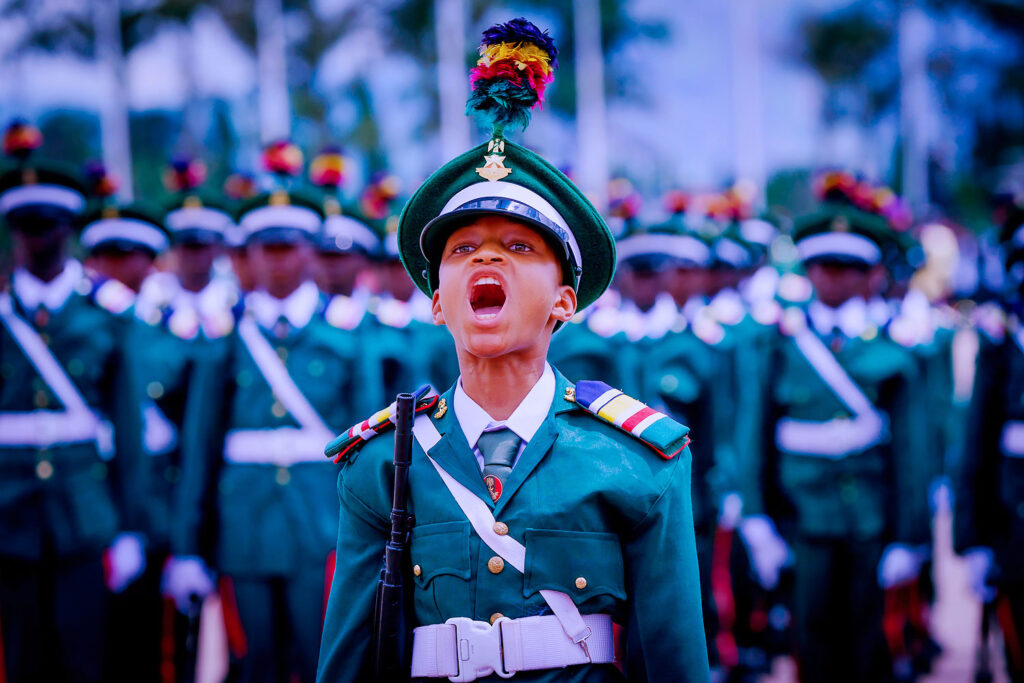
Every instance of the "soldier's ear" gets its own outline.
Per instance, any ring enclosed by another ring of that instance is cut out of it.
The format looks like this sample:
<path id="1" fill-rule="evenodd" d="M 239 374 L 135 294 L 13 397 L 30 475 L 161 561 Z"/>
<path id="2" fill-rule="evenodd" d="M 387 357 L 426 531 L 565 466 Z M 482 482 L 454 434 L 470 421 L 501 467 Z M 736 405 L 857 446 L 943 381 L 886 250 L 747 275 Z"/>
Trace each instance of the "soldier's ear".
<path id="1" fill-rule="evenodd" d="M 433 324 L 440 326 L 445 325 L 445 321 L 441 307 L 440 300 L 439 290 L 434 290 L 432 297 L 432 316 Z"/>
<path id="2" fill-rule="evenodd" d="M 553 319 L 559 322 L 566 322 L 572 318 L 575 314 L 577 306 L 577 296 L 575 291 L 571 286 L 565 285 L 560 285 L 557 297 L 553 306 L 551 315 Z"/>

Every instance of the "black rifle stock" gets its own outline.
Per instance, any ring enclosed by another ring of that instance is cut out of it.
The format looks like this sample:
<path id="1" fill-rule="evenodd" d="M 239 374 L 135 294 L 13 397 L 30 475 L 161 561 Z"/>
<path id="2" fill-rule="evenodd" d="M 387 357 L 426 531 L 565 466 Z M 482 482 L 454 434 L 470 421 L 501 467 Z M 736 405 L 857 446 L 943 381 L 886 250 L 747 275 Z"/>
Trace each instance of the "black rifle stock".
<path id="1" fill-rule="evenodd" d="M 377 589 L 374 608 L 373 649 L 376 681 L 409 681 L 411 676 L 411 641 L 407 621 L 407 608 L 409 597 L 403 587 L 403 576 L 412 518 L 407 512 L 408 474 L 412 452 L 412 429 L 416 396 L 403 392 L 397 396 L 394 461 L 393 508 L 391 514 L 391 532 L 385 549 L 384 560 Z"/>

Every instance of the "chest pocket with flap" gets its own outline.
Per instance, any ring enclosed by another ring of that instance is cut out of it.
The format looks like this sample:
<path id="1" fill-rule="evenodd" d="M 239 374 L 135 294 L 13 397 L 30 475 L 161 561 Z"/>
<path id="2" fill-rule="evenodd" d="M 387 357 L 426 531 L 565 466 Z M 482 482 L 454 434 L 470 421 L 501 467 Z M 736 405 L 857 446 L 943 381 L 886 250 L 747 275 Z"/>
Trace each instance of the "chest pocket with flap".
<path id="1" fill-rule="evenodd" d="M 625 600 L 624 573 L 621 546 L 617 535 L 612 533 L 532 529 L 527 529 L 523 541 L 526 548 L 526 558 L 523 595 L 529 597 L 543 589 L 551 589 L 568 593 L 578 605 L 598 595 L 608 595 L 619 600 Z"/>
<path id="2" fill-rule="evenodd" d="M 470 555 L 470 525 L 468 521 L 456 521 L 416 526 L 411 531 L 411 559 L 414 566 L 419 568 L 418 574 L 414 572 L 414 581 L 419 588 L 426 588 L 437 577 L 449 575 L 467 582 L 471 576 Z"/>

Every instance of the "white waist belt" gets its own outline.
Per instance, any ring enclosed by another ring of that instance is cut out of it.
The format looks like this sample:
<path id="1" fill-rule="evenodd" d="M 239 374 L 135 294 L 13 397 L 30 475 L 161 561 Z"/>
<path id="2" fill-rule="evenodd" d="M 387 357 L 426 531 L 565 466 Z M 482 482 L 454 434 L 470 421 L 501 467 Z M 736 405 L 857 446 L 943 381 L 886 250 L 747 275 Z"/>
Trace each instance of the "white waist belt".
<path id="1" fill-rule="evenodd" d="M 226 434 L 223 454 L 225 461 L 240 464 L 252 464 L 273 465 L 284 467 L 300 463 L 315 462 L 327 462 L 323 455 L 324 446 L 333 436 L 292 427 L 284 427 L 272 429 L 232 430 Z"/>
<path id="2" fill-rule="evenodd" d="M 453 618 L 444 623 L 414 628 L 411 676 L 416 677 L 447 677 L 452 681 L 470 681 L 494 673 L 503 678 L 509 678 L 518 672 L 552 669 L 587 663 L 601 664 L 612 663 L 615 659 L 612 621 L 610 615 L 593 614 L 581 616 L 593 634 L 582 643 L 574 643 L 554 615 L 535 616 L 516 619 L 500 618 L 494 624 L 463 618 Z"/>
<path id="3" fill-rule="evenodd" d="M 807 456 L 829 459 L 839 459 L 865 450 L 882 442 L 885 431 L 885 424 L 882 418 L 874 414 L 867 414 L 851 419 L 834 419 L 823 422 L 781 418 L 776 425 L 775 441 L 779 449 L 789 452 Z"/>
<path id="4" fill-rule="evenodd" d="M 1024 422 L 1020 421 L 1009 421 L 1004 425 L 1001 436 L 1000 447 L 1004 455 L 1012 457 L 1024 458 Z"/>
<path id="5" fill-rule="evenodd" d="M 1 446 L 44 448 L 63 443 L 96 442 L 100 434 L 100 421 L 92 412 L 73 412 L 40 410 L 29 412 L 0 412 L 0 442 Z"/>

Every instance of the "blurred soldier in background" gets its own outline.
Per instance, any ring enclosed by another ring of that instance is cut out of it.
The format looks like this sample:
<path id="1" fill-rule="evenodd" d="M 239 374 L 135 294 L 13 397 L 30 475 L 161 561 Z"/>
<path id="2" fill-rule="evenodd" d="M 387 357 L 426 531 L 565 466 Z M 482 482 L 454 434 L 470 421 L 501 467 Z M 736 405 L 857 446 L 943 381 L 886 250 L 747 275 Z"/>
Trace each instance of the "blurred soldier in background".
<path id="1" fill-rule="evenodd" d="M 104 667 L 107 644 L 108 598 L 104 585 L 114 592 L 123 591 L 144 570 L 146 516 L 143 506 L 144 476 L 141 458 L 141 418 L 137 360 L 133 355 L 133 319 L 123 314 L 132 301 L 100 301 L 109 295 L 87 282 L 81 265 L 67 256 L 67 244 L 85 203 L 84 186 L 69 173 L 30 161 L 30 152 L 42 143 L 38 130 L 20 122 L 9 129 L 4 138 L 5 151 L 15 156 L 15 167 L 0 175 L 0 213 L 13 242 L 17 263 L 9 291 L 0 293 L 0 485 L 0 616 L 7 681 L 109 681 Z M 146 224 L 154 240 L 166 239 L 157 225 Z M 83 240 L 98 240 L 102 231 L 82 234 Z"/>
<path id="2" fill-rule="evenodd" d="M 339 149 L 329 148 L 314 158 L 310 168 L 310 181 L 325 192 L 324 204 L 325 222 L 317 248 L 316 281 L 321 290 L 330 297 L 340 295 L 354 300 L 361 308 L 360 314 L 365 311 L 370 294 L 362 280 L 366 277 L 371 257 L 376 254 L 380 240 L 376 233 L 364 222 L 357 218 L 358 212 L 352 207 L 345 206 L 341 192 L 345 177 L 346 162 Z"/>
<path id="3" fill-rule="evenodd" d="M 565 325 L 553 335 L 548 357 L 570 380 L 575 381 L 598 376 L 606 377 L 610 385 L 625 388 L 631 380 L 627 375 L 623 354 L 628 344 L 623 327 L 621 311 L 629 286 L 623 282 L 621 269 L 617 269 L 619 276 L 612 286 L 591 307 L 579 312 Z M 640 207 L 639 195 L 626 178 L 617 178 L 610 182 L 608 221 L 613 233 L 621 237 L 628 233 L 637 220 Z"/>
<path id="4" fill-rule="evenodd" d="M 375 359 L 371 360 L 379 369 L 381 386 L 385 399 L 428 382 L 436 388 L 449 386 L 458 375 L 457 361 L 451 337 L 444 328 L 434 325 L 430 300 L 418 290 L 408 275 L 401 261 L 397 239 L 398 213 L 392 205 L 397 195 L 397 178 L 379 173 L 375 180 L 365 189 L 359 205 L 368 221 L 374 222 L 383 235 L 375 263 L 380 293 L 370 303 L 373 327 L 366 332 L 373 340 L 370 352 Z"/>
<path id="5" fill-rule="evenodd" d="M 821 210 L 800 220 L 794 233 L 797 250 L 818 296 L 805 310 L 791 306 L 782 316 L 770 353 L 760 407 L 753 415 L 764 438 L 762 449 L 746 453 L 743 534 L 752 551 L 755 565 L 766 569 L 783 563 L 790 545 L 795 556 L 795 622 L 798 665 L 803 681 L 877 681 L 892 678 L 882 630 L 883 590 L 911 581 L 917 576 L 929 530 L 926 497 L 927 482 L 917 434 L 924 424 L 923 404 L 910 393 L 917 387 L 917 365 L 913 357 L 868 319 L 872 268 L 877 268 L 891 231 L 883 218 L 852 206 L 842 187 L 830 187 Z M 786 534 L 788 543 L 779 538 L 778 528 Z"/>
<path id="6" fill-rule="evenodd" d="M 238 287 L 238 300 L 235 307 L 236 315 L 241 309 L 241 303 L 245 295 L 253 291 L 256 286 L 254 275 L 250 266 L 246 246 L 246 236 L 243 230 L 237 225 L 231 225 L 225 234 L 224 243 Z M 255 180 L 247 174 L 241 173 L 235 173 L 228 177 L 224 185 L 224 196 L 230 202 L 233 210 L 237 210 L 238 205 L 254 197 L 256 193 L 256 187 Z"/>
<path id="7" fill-rule="evenodd" d="M 145 281 L 135 305 L 135 314 L 143 323 L 138 342 L 139 353 L 144 359 L 142 386 L 146 397 L 142 407 L 146 429 L 144 443 L 149 474 L 148 505 L 150 516 L 149 535 L 151 542 L 148 566 L 152 568 L 153 584 L 144 599 L 155 601 L 148 613 L 156 625 L 157 636 L 146 641 L 155 651 L 162 680 L 174 680 L 184 666 L 192 666 L 186 653 L 188 621 L 175 610 L 174 597 L 182 592 L 173 583 L 174 576 L 164 571 L 170 550 L 170 539 L 175 500 L 182 471 L 180 447 L 189 386 L 195 364 L 210 341 L 229 335 L 235 322 L 231 310 L 239 295 L 228 280 L 213 277 L 213 264 L 221 250 L 225 235 L 234 225 L 231 217 L 216 199 L 201 191 L 206 167 L 198 159 L 178 158 L 167 169 L 164 182 L 177 194 L 163 218 L 170 234 L 170 270 L 153 273 Z M 139 674 L 152 669 L 130 668 L 132 657 L 125 657 L 125 671 Z M 181 612 L 186 615 L 193 606 L 183 603 Z"/>
<path id="8" fill-rule="evenodd" d="M 279 190 L 258 196 L 242 207 L 238 222 L 245 232 L 258 289 L 247 296 L 235 331 L 207 349 L 196 371 L 189 396 L 183 448 L 184 476 L 172 546 L 176 555 L 168 572 L 180 605 L 209 591 L 210 569 L 221 573 L 220 588 L 235 681 L 312 681 L 315 676 L 325 594 L 325 576 L 330 576 L 338 513 L 333 466 L 323 458 L 323 447 L 332 433 L 366 410 L 358 382 L 358 345 L 350 330 L 335 328 L 321 315 L 326 302 L 312 281 L 314 246 L 323 224 L 320 204 L 292 191 Z M 282 184 L 298 173 L 302 156 L 284 142 L 268 150 L 267 166 L 280 174 Z M 213 556 L 201 557 L 203 531 L 216 526 L 217 534 Z M 207 497 L 215 499 L 214 516 L 204 514 Z"/>
<path id="9" fill-rule="evenodd" d="M 111 599 L 111 626 L 108 644 L 108 676 L 113 680 L 131 680 L 136 677 L 155 678 L 159 675 L 161 622 L 160 575 L 166 553 L 166 529 L 160 529 L 161 503 L 168 500 L 168 491 L 160 483 L 164 474 L 153 457 L 161 458 L 176 447 L 177 429 L 153 400 L 158 391 L 152 385 L 155 360 L 173 362 L 174 355 L 163 355 L 170 350 L 154 338 L 147 326 L 132 322 L 128 339 L 139 362 L 136 391 L 143 420 L 143 438 L 140 459 L 145 472 L 144 489 L 140 492 L 146 508 L 146 557 L 145 570 L 139 580 Z M 88 249 L 88 262 L 95 270 L 92 276 L 96 300 L 113 313 L 134 319 L 140 290 L 156 259 L 169 246 L 166 228 L 150 207 L 142 204 L 117 205 L 103 187 L 113 190 L 113 181 L 106 180 L 102 168 L 93 165 L 90 174 L 94 187 L 100 188 L 100 205 L 87 220 L 81 236 L 81 244 Z"/>
<path id="10" fill-rule="evenodd" d="M 965 450 L 956 478 L 954 545 L 966 557 L 972 589 L 984 605 L 983 620 L 997 619 L 1002 631 L 1007 667 L 1012 682 L 1024 681 L 1024 554 L 1020 551 L 1024 538 L 1024 324 L 1022 265 L 1024 261 L 1024 200 L 1018 195 L 1003 206 L 1001 240 L 1005 251 L 1008 279 L 1014 287 L 999 310 L 992 307 L 979 326 L 979 348 L 974 390 L 968 413 Z"/>

